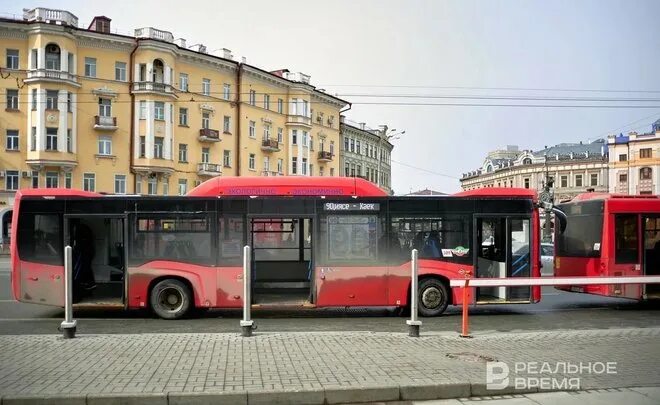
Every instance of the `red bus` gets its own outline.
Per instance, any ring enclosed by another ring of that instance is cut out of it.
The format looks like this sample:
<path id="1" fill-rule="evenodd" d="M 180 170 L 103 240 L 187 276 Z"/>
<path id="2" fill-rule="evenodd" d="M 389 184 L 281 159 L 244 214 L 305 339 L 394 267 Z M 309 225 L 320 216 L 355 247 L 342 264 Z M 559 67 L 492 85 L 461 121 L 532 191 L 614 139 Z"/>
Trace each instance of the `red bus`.
<path id="1" fill-rule="evenodd" d="M 535 192 L 524 189 L 487 189 L 439 197 L 391 197 L 371 183 L 359 178 L 320 177 L 218 178 L 207 181 L 182 197 L 105 195 L 66 189 L 21 190 L 16 195 L 11 263 L 13 295 L 18 301 L 63 306 L 63 246 L 73 246 L 74 298 L 77 307 L 110 306 L 129 309 L 150 308 L 161 318 L 177 319 L 196 308 L 242 308 L 242 246 L 252 246 L 252 306 L 323 307 L 407 307 L 409 303 L 411 248 L 419 249 L 419 306 L 422 316 L 440 315 L 449 304 L 461 304 L 460 289 L 450 290 L 448 280 L 463 277 L 461 270 L 469 270 L 478 277 L 540 277 L 538 209 Z M 539 287 L 481 288 L 470 296 L 470 303 L 528 303 L 540 301 Z"/>
<path id="2" fill-rule="evenodd" d="M 657 195 L 639 196 L 616 195 L 599 193 L 586 193 L 556 207 L 566 215 L 561 226 L 555 228 L 555 276 L 605 277 L 622 276 L 660 275 L 660 199 Z M 556 287 L 569 291 L 635 299 L 660 298 L 660 284 L 638 285 L 628 284 L 626 285 L 577 285 Z"/>

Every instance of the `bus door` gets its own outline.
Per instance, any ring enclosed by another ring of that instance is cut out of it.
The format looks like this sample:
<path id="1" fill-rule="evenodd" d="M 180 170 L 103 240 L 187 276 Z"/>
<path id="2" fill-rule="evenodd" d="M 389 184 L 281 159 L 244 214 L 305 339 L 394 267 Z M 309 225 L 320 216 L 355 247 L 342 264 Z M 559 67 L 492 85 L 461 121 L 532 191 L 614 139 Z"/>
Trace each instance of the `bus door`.
<path id="1" fill-rule="evenodd" d="M 94 305 L 110 305 L 125 306 L 128 286 L 128 281 L 126 275 L 126 219 L 124 215 L 85 215 L 75 214 L 64 216 L 65 242 L 72 247 L 73 298 L 75 303 Z"/>
<path id="2" fill-rule="evenodd" d="M 609 275 L 614 277 L 621 276 L 637 276 L 642 274 L 642 267 L 641 263 L 642 257 L 640 250 L 642 245 L 640 217 L 638 214 L 614 214 L 614 237 L 610 239 L 614 241 L 614 258 L 609 258 Z M 610 295 L 614 296 L 638 299 L 642 298 L 642 286 L 638 284 L 627 284 L 623 285 L 610 285 Z"/>
<path id="3" fill-rule="evenodd" d="M 313 266 L 312 255 L 312 219 L 300 217 L 273 218 L 252 217 L 250 221 L 250 244 L 252 248 L 252 279 L 253 303 L 265 305 L 304 305 L 310 302 L 311 283 Z"/>
<path id="4" fill-rule="evenodd" d="M 643 216 L 642 221 L 644 228 L 643 238 L 644 254 L 643 262 L 644 270 L 644 275 L 652 276 L 656 276 L 660 275 L 660 215 L 654 215 L 652 216 Z M 660 284 L 646 284 L 643 291 L 646 298 L 660 298 Z"/>
<path id="5" fill-rule="evenodd" d="M 529 218 L 498 216 L 476 216 L 475 221 L 475 244 L 477 251 L 475 258 L 476 277 L 494 278 L 531 277 L 531 230 Z M 477 288 L 477 303 L 527 302 L 531 301 L 531 287 L 523 286 L 519 287 L 483 287 Z"/>

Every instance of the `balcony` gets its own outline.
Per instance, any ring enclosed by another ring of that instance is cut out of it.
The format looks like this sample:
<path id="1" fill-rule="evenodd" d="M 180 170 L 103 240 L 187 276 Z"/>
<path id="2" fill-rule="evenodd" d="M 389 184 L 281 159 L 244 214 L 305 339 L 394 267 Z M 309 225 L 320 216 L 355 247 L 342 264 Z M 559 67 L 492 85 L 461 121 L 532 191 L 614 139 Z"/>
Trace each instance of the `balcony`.
<path id="1" fill-rule="evenodd" d="M 209 163 L 199 163 L 198 165 L 197 172 L 199 176 L 212 177 L 220 176 L 222 174 L 221 165 L 217 164 Z"/>
<path id="2" fill-rule="evenodd" d="M 271 171 L 265 170 L 261 172 L 261 176 L 271 177 L 274 176 L 283 176 L 283 173 L 282 173 L 275 171 Z"/>
<path id="3" fill-rule="evenodd" d="M 134 33 L 136 38 L 145 38 L 158 40 L 173 43 L 174 41 L 174 37 L 172 33 L 167 31 L 159 30 L 152 27 L 146 27 L 144 28 L 135 29 Z"/>
<path id="4" fill-rule="evenodd" d="M 174 90 L 173 86 L 163 83 L 159 82 L 145 81 L 133 82 L 133 93 L 150 93 L 169 96 L 174 98 L 178 98 Z"/>
<path id="5" fill-rule="evenodd" d="M 261 146 L 261 150 L 267 152 L 276 152 L 280 151 L 279 144 L 279 142 L 275 139 L 264 139 Z"/>
<path id="6" fill-rule="evenodd" d="M 220 142 L 220 138 L 219 131 L 214 129 L 202 128 L 200 131 L 198 139 L 201 142 Z"/>
<path id="7" fill-rule="evenodd" d="M 330 162 L 333 160 L 333 156 L 331 152 L 327 151 L 320 151 L 318 154 L 318 161 L 321 162 Z"/>
<path id="8" fill-rule="evenodd" d="M 117 121 L 116 117 L 100 116 L 95 116 L 95 120 L 94 129 L 101 131 L 114 131 L 118 128 L 117 125 Z"/>
<path id="9" fill-rule="evenodd" d="M 23 81 L 26 83 L 32 83 L 41 81 L 46 82 L 50 82 L 68 84 L 78 87 L 82 86 L 78 83 L 77 76 L 73 74 L 66 71 L 45 69 L 32 69 L 27 71 L 27 78 Z"/>
<path id="10" fill-rule="evenodd" d="M 40 7 L 29 10 L 24 10 L 23 19 L 31 22 L 36 21 L 76 27 L 78 26 L 78 18 L 73 14 L 67 11 Z"/>
<path id="11" fill-rule="evenodd" d="M 302 115 L 288 115 L 287 117 L 286 124 L 289 125 L 300 125 L 305 126 L 309 128 L 311 128 L 311 117 L 309 117 Z"/>

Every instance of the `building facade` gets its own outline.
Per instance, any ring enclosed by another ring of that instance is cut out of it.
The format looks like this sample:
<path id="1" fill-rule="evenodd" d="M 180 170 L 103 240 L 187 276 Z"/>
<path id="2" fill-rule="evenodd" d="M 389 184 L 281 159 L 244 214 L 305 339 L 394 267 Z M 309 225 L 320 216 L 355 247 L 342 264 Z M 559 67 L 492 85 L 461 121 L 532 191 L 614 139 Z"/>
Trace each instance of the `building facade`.
<path id="1" fill-rule="evenodd" d="M 350 103 L 314 88 L 308 75 L 281 70 L 269 72 L 234 59 L 230 50 L 222 49 L 222 56 L 210 55 L 203 45 L 187 46 L 185 39 L 176 39 L 172 33 L 150 27 L 136 29 L 133 36 L 111 34 L 109 17 L 96 17 L 87 29 L 78 28 L 78 18 L 69 11 L 38 8 L 25 11 L 22 20 L 0 19 L 0 52 L 5 58 L 0 77 L 0 90 L 5 106 L 0 123 L 0 135 L 5 139 L 0 159 L 0 215 L 3 222 L 3 238 L 8 235 L 9 219 L 4 216 L 12 204 L 15 191 L 21 188 L 66 187 L 100 192 L 168 195 L 185 193 L 204 180 L 221 175 L 261 176 L 288 175 L 340 176 L 339 148 L 341 140 L 339 119 L 341 112 Z"/>
<path id="2" fill-rule="evenodd" d="M 636 194 L 660 194 L 660 119 L 652 125 L 652 132 L 640 134 L 632 132 L 627 135 L 612 135 L 608 136 L 609 158 L 609 176 L 610 192 L 614 193 L 631 195 Z"/>
<path id="3" fill-rule="evenodd" d="M 485 158 L 481 168 L 463 175 L 460 180 L 463 191 L 486 187 L 514 187 L 535 189 L 540 192 L 544 189 L 545 182 L 550 179 L 553 183 L 553 190 L 556 201 L 568 200 L 581 193 L 591 190 L 602 192 L 608 192 L 608 146 L 602 138 L 590 143 L 565 143 L 535 151 L 527 150 L 519 150 L 517 146 L 509 146 L 505 149 L 492 152 Z"/>
<path id="4" fill-rule="evenodd" d="M 340 153 L 340 161 L 341 175 L 348 177 L 361 177 L 374 183 L 389 193 L 392 193 L 391 182 L 391 154 L 393 147 L 385 135 L 385 131 L 368 128 L 364 123 L 352 123 L 342 116 L 340 126 L 342 145 Z"/>

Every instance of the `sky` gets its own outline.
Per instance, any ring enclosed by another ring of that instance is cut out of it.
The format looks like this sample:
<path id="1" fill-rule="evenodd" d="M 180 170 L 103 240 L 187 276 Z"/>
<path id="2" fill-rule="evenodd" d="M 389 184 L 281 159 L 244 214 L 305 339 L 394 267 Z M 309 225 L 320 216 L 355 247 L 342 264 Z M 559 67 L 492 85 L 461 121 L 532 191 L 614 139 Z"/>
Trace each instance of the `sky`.
<path id="1" fill-rule="evenodd" d="M 563 142 L 587 141 L 630 130 L 649 131 L 651 123 L 660 118 L 660 36 L 660 1 L 649 0 L 543 1 L 340 0 L 234 1 L 191 0 L 183 1 L 124 1 L 66 0 L 33 2 L 21 0 L 3 3 L 0 13 L 21 14 L 23 8 L 46 7 L 69 10 L 80 18 L 80 26 L 87 26 L 95 14 L 111 17 L 113 30 L 128 34 L 138 27 L 155 27 L 185 38 L 189 44 L 204 43 L 210 52 L 223 47 L 232 50 L 236 60 L 246 56 L 248 63 L 269 70 L 286 68 L 311 75 L 311 84 L 354 103 L 346 118 L 375 128 L 384 124 L 406 133 L 393 140 L 392 181 L 396 194 L 427 188 L 445 192 L 459 191 L 461 174 L 480 167 L 488 151 L 516 144 L 522 149 L 536 149 Z M 656 102 L 609 101 L 605 102 L 478 100 L 471 99 L 419 98 L 420 96 L 493 96 L 625 98 L 656 98 Z M 422 105 L 399 105 L 413 103 L 613 105 L 627 108 L 572 108 Z M 385 95 L 412 95 L 416 98 L 381 97 Z"/>

